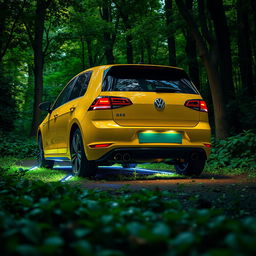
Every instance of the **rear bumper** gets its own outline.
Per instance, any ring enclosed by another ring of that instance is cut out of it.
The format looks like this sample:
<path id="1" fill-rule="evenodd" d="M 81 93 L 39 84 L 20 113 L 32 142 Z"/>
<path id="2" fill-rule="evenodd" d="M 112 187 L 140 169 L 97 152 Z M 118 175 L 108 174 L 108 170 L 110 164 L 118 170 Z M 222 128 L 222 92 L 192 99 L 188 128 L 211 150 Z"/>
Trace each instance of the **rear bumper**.
<path id="1" fill-rule="evenodd" d="M 110 159 L 109 155 L 116 151 L 125 150 L 129 150 L 133 156 L 133 152 L 143 151 L 146 148 L 151 149 L 146 151 L 160 152 L 167 151 L 171 152 L 175 151 L 178 152 L 187 151 L 191 152 L 191 148 L 204 151 L 207 157 L 210 155 L 210 148 L 205 147 L 205 143 L 210 143 L 210 127 L 208 122 L 199 122 L 195 127 L 127 127 L 119 125 L 112 120 L 103 120 L 82 123 L 81 128 L 82 128 L 83 140 L 86 155 L 89 161 L 90 160 L 101 162 L 105 159 Z M 161 133 L 177 133 L 181 135 L 181 142 L 175 141 L 172 144 L 167 141 L 158 141 L 157 143 L 151 142 L 144 143 L 139 140 L 139 133 L 150 132 Z M 90 146 L 95 144 L 112 144 L 108 147 L 104 148 L 93 148 Z M 160 158 L 164 156 L 168 156 L 167 152 L 165 155 L 159 155 Z"/>
<path id="2" fill-rule="evenodd" d="M 170 148 L 156 147 L 150 148 L 144 147 L 138 148 L 117 148 L 110 151 L 95 162 L 116 163 L 122 163 L 126 162 L 128 163 L 151 162 L 158 162 L 163 161 L 163 159 L 171 161 L 180 161 L 181 158 L 185 160 L 191 158 L 202 158 L 206 159 L 207 157 L 206 152 L 201 148 L 189 148 L 179 147 L 175 148 L 175 147 Z"/>

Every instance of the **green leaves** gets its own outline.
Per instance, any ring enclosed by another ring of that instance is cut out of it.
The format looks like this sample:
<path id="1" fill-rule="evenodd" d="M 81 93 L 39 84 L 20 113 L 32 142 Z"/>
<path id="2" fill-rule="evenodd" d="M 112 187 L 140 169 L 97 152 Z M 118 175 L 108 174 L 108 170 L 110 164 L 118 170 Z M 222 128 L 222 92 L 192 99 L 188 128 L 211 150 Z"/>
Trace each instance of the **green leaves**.
<path id="1" fill-rule="evenodd" d="M 37 150 L 38 148 L 37 143 L 35 139 L 27 138 L 25 138 L 19 135 L 15 135 L 8 133 L 1 133 L 0 131 L 0 148 L 1 156 L 13 156 L 19 158 L 24 158 L 35 157 L 37 154 Z"/>
<path id="2" fill-rule="evenodd" d="M 255 156 L 256 150 L 256 135 L 253 131 L 245 131 L 240 134 L 227 138 L 227 139 L 214 142 L 214 146 L 208 162 L 210 167 L 215 168 L 219 168 L 227 166 L 231 168 L 256 168 L 256 160 Z"/>
<path id="3" fill-rule="evenodd" d="M 76 255 L 165 255 L 214 255 L 221 251 L 223 255 L 246 254 L 254 255 L 256 251 L 254 244 L 256 243 L 256 219 L 253 217 L 236 220 L 226 216 L 221 212 L 214 209 L 196 209 L 192 206 L 197 202 L 189 200 L 189 193 L 185 204 L 191 205 L 184 210 L 184 205 L 177 199 L 173 193 L 166 191 L 153 191 L 142 189 L 138 192 L 132 192 L 128 190 L 123 190 L 116 193 L 90 190 L 82 190 L 78 187 L 57 183 L 30 182 L 22 177 L 0 175 L 0 189 L 2 193 L 0 197 L 0 228 L 1 254 L 30 255 L 57 255 L 64 254 L 69 251 Z M 200 200 L 197 195 L 194 200 Z"/>

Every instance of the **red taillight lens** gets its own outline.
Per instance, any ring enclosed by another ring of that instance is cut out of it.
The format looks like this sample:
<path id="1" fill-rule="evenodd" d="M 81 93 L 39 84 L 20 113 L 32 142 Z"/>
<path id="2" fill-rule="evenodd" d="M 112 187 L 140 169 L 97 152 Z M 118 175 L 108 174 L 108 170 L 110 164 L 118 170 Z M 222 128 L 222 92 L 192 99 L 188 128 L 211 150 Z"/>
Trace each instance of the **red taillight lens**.
<path id="1" fill-rule="evenodd" d="M 117 108 L 130 105 L 133 103 L 130 100 L 130 99 L 122 97 L 110 97 L 112 105 L 112 108 Z"/>
<path id="2" fill-rule="evenodd" d="M 205 101 L 201 100 L 190 100 L 186 101 L 184 105 L 189 108 L 199 111 L 204 112 L 208 112 L 208 109 Z"/>
<path id="3" fill-rule="evenodd" d="M 206 102 L 202 100 L 200 100 L 200 111 L 204 112 L 208 112 L 208 108 Z"/>
<path id="4" fill-rule="evenodd" d="M 106 109 L 111 109 L 111 103 L 110 98 L 106 97 L 99 97 L 95 99 L 89 109 L 90 110 Z"/>
<path id="5" fill-rule="evenodd" d="M 118 108 L 130 105 L 132 105 L 132 103 L 130 100 L 130 99 L 122 97 L 99 97 L 95 99 L 92 104 L 89 108 L 88 110 L 98 110 Z"/>
<path id="6" fill-rule="evenodd" d="M 89 145 L 90 148 L 105 148 L 110 146 L 111 145 L 113 144 L 111 143 L 106 143 L 104 144 L 99 144 Z"/>

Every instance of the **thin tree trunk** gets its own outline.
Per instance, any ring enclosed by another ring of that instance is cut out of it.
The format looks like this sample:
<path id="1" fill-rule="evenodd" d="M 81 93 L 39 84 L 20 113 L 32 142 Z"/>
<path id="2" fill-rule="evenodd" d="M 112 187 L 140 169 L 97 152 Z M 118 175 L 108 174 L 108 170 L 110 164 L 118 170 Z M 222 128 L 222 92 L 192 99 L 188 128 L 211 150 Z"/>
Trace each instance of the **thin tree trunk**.
<path id="1" fill-rule="evenodd" d="M 151 64 L 152 62 L 152 51 L 150 42 L 147 42 L 146 45 L 147 49 L 148 63 Z"/>
<path id="2" fill-rule="evenodd" d="M 47 6 L 44 0 L 37 0 L 35 23 L 35 25 L 34 50 L 34 70 L 35 80 L 34 95 L 33 116 L 31 130 L 30 135 L 34 137 L 37 133 L 37 129 L 40 122 L 40 112 L 37 106 L 41 103 L 42 99 L 43 87 L 43 69 L 44 63 L 43 44 L 43 40 L 44 26 L 46 11 Z"/>
<path id="3" fill-rule="evenodd" d="M 186 31 L 186 44 L 185 49 L 187 54 L 188 60 L 188 69 L 190 77 L 198 89 L 200 90 L 200 83 L 199 66 L 197 58 L 196 46 L 196 42 L 187 28 Z M 186 0 L 186 5 L 188 10 L 192 10 L 193 2 L 193 0 Z"/>
<path id="4" fill-rule="evenodd" d="M 208 8 L 213 22 L 216 35 L 217 43 L 219 54 L 218 53 L 219 61 L 219 69 L 222 85 L 224 96 L 227 100 L 234 98 L 234 87 L 232 71 L 231 49 L 230 44 L 229 29 L 227 23 L 225 12 L 223 5 L 223 0 L 207 0 Z"/>
<path id="5" fill-rule="evenodd" d="M 82 68 L 84 71 L 85 67 L 85 46 L 84 39 L 85 38 L 81 37 L 81 48 L 82 62 Z"/>
<path id="6" fill-rule="evenodd" d="M 114 43 L 115 39 L 115 34 L 114 36 L 113 32 L 109 32 L 108 30 L 105 30 L 103 34 L 104 39 L 105 53 L 105 54 L 107 61 L 108 64 L 112 64 L 116 61 L 115 60 L 113 52 Z M 107 0 L 105 0 L 104 2 L 103 0 L 102 13 L 102 19 L 107 22 L 110 23 L 112 22 L 111 17 L 111 2 Z"/>
<path id="7" fill-rule="evenodd" d="M 176 60 L 176 50 L 175 35 L 173 31 L 169 28 L 172 26 L 173 20 L 173 0 L 165 0 L 165 11 L 167 30 L 167 35 L 168 51 L 169 65 L 174 66 L 176 66 L 177 65 Z"/>
<path id="8" fill-rule="evenodd" d="M 3 44 L 4 46 L 4 36 L 5 24 L 6 20 L 5 22 L 5 17 L 6 16 L 2 15 L 0 17 L 0 62 L 1 62 L 4 55 L 3 52 L 4 54 Z M 4 8 L 4 3 L 0 3 L 0 7 L 3 11 L 5 7 Z"/>
<path id="9" fill-rule="evenodd" d="M 180 12 L 187 24 L 197 44 L 198 49 L 200 57 L 201 57 L 207 72 L 214 106 L 215 129 L 217 139 L 222 139 L 228 136 L 228 130 L 227 114 L 224 105 L 225 104 L 220 82 L 217 73 L 217 69 L 207 48 L 205 44 L 202 36 L 199 31 L 197 26 L 193 18 L 188 11 L 184 2 L 180 0 L 176 0 L 176 3 Z"/>
<path id="10" fill-rule="evenodd" d="M 133 35 L 129 34 L 129 28 L 128 31 L 127 29 L 128 33 L 126 36 L 126 48 L 127 62 L 128 64 L 132 64 L 133 62 L 133 51 L 132 40 L 132 36 Z"/>
<path id="11" fill-rule="evenodd" d="M 140 51 L 141 54 L 139 55 L 141 56 L 140 59 L 140 63 L 144 63 L 144 46 L 142 42 L 141 46 Z"/>
<path id="12" fill-rule="evenodd" d="M 240 71 L 244 95 L 248 97 L 252 97 L 254 94 L 253 86 L 252 57 L 251 43 L 249 23 L 248 19 L 249 3 L 246 1 L 238 0 L 237 3 L 237 12 L 238 34 L 238 51 Z"/>
<path id="13" fill-rule="evenodd" d="M 86 39 L 87 46 L 88 52 L 88 58 L 89 66 L 92 67 L 94 65 L 93 60 L 92 47 L 91 43 L 92 44 L 91 40 L 90 39 Z"/>
<path id="14" fill-rule="evenodd" d="M 252 56 L 253 74 L 253 84 L 255 95 L 256 93 L 256 59 L 256 0 L 251 0 L 251 10 L 252 22 L 249 24 L 252 25 L 253 23 L 253 26 L 251 26 L 252 30 L 251 32 L 252 34 L 250 35 L 251 37 L 252 53 L 253 52 Z"/>

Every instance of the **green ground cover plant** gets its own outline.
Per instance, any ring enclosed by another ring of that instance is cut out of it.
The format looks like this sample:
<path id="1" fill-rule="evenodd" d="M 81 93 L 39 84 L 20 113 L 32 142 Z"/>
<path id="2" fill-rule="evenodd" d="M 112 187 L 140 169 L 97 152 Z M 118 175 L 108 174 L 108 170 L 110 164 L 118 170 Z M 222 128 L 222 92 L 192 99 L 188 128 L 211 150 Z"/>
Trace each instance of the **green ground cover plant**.
<path id="1" fill-rule="evenodd" d="M 35 138 L 29 138 L 25 136 L 18 135 L 10 133 L 2 132 L 0 130 L 0 153 L 1 157 L 12 156 L 14 157 L 23 159 L 24 158 L 36 157 L 38 150 L 37 142 Z"/>
<path id="2" fill-rule="evenodd" d="M 237 135 L 229 137 L 224 140 L 218 140 L 220 141 L 213 140 L 213 148 L 210 157 L 208 161 L 208 167 L 212 170 L 216 170 L 222 168 L 227 168 L 226 171 L 229 170 L 229 172 L 243 172 L 247 171 L 248 172 L 255 172 L 256 168 L 256 134 L 253 130 L 249 130 L 241 133 Z"/>
<path id="3" fill-rule="evenodd" d="M 48 183 L 26 179 L 16 173 L 10 174 L 8 169 L 1 168 L 0 183 L 0 255 L 62 255 L 67 253 L 74 255 L 254 255 L 256 251 L 256 217 L 231 215 L 227 215 L 224 210 L 213 207 L 204 207 L 198 204 L 199 196 L 189 197 L 186 202 L 191 202 L 187 207 L 171 192 L 158 190 L 152 191 L 143 189 L 138 192 L 132 192 L 126 189 L 110 192 L 94 190 L 81 189 L 77 186 L 72 186 L 58 182 Z"/>

